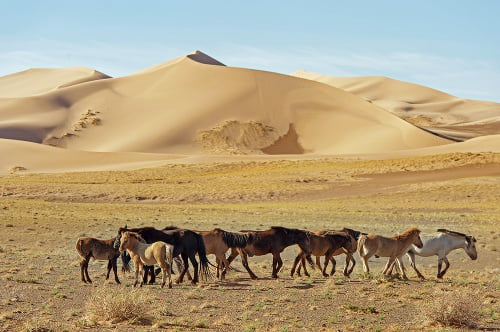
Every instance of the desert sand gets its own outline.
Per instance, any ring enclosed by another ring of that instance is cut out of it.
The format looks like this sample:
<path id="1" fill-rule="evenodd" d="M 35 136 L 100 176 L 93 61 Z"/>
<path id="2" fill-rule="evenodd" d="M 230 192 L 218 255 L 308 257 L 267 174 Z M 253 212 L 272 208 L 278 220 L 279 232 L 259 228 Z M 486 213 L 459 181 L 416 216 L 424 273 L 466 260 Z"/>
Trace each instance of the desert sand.
<path id="1" fill-rule="evenodd" d="M 112 78 L 89 68 L 32 69 L 0 78 L 0 172 L 7 173 L 14 169 L 26 172 L 51 172 L 133 168 L 153 166 L 174 160 L 186 162 L 220 157 L 271 158 L 311 158 L 330 156 L 351 156 L 377 158 L 462 152 L 499 152 L 500 145 L 499 127 L 500 105 L 495 103 L 465 100 L 422 86 L 380 77 L 337 78 L 304 72 L 287 75 L 250 69 L 229 67 L 201 52 L 197 51 L 123 77 Z"/>

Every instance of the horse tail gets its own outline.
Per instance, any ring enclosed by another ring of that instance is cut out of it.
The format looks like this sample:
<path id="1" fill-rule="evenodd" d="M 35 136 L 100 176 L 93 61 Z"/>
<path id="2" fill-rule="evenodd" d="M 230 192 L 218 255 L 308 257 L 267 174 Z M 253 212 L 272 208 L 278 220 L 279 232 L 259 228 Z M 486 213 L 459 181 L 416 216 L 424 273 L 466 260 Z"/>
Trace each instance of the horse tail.
<path id="1" fill-rule="evenodd" d="M 167 244 L 165 244 L 164 247 L 165 247 L 166 263 L 172 267 L 173 259 L 173 247 Z"/>
<path id="2" fill-rule="evenodd" d="M 130 272 L 130 264 L 131 258 L 129 254 L 125 251 L 124 250 L 121 254 L 122 266 L 122 271 L 125 272 Z"/>
<path id="3" fill-rule="evenodd" d="M 80 238 L 78 238 L 76 242 L 76 249 L 79 254 L 82 255 L 82 244 L 83 240 Z"/>
<path id="4" fill-rule="evenodd" d="M 228 247 L 233 248 L 244 248 L 250 242 L 252 242 L 253 238 L 250 234 L 246 234 L 236 233 L 226 231 L 222 231 L 222 238 L 224 242 Z"/>
<path id="5" fill-rule="evenodd" d="M 358 241 L 357 248 L 359 255 L 363 257 L 364 255 L 365 257 L 364 246 L 366 239 L 366 235 L 361 235 Z"/>
<path id="6" fill-rule="evenodd" d="M 199 277 L 200 279 L 204 280 L 208 280 L 212 276 L 210 271 L 209 264 L 213 266 L 209 261 L 206 255 L 206 251 L 202 236 L 200 234 L 192 232 L 195 234 L 195 235 L 197 243 L 197 252 L 200 260 Z"/>

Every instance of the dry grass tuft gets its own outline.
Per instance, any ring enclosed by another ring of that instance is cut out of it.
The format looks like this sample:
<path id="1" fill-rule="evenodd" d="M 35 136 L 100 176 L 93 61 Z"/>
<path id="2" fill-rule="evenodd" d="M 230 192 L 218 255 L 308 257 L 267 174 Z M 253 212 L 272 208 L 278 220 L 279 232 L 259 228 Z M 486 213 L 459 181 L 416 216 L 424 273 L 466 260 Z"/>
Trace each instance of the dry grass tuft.
<path id="1" fill-rule="evenodd" d="M 136 322 L 145 320 L 145 315 L 149 308 L 148 301 L 144 293 L 138 290 L 132 290 L 126 289 L 122 290 L 118 290 L 106 288 L 97 288 L 92 294 L 86 303 L 86 310 L 87 316 L 90 320 L 99 321 L 109 321 L 113 323 L 116 323 L 124 321 L 134 321 Z"/>
<path id="2" fill-rule="evenodd" d="M 429 302 L 427 306 L 423 308 L 423 313 L 426 318 L 433 323 L 437 323 L 445 326 L 462 327 L 467 327 L 472 328 L 476 327 L 480 318 L 480 303 L 478 298 L 476 295 L 466 292 L 455 291 L 449 292 L 441 291 L 435 295 L 433 300 Z"/>

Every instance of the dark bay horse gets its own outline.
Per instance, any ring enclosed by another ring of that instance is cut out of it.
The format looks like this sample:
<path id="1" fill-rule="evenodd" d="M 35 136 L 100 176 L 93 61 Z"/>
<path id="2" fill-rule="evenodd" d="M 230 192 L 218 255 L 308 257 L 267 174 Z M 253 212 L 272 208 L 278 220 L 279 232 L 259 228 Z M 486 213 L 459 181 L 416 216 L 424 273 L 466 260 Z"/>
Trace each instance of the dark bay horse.
<path id="1" fill-rule="evenodd" d="M 92 281 L 89 276 L 88 271 L 88 265 L 91 258 L 98 260 L 108 260 L 106 280 L 108 281 L 111 269 L 113 269 L 115 280 L 119 285 L 120 283 L 117 274 L 117 260 L 120 254 L 119 250 L 114 246 L 115 238 L 104 240 L 93 238 L 79 238 L 76 243 L 76 249 L 78 253 L 83 259 L 80 263 L 81 271 L 81 280 L 86 283 L 87 282 L 91 283 Z"/>
<path id="2" fill-rule="evenodd" d="M 242 259 L 242 263 L 252 279 L 258 278 L 249 267 L 247 257 L 266 255 L 270 253 L 273 255 L 273 265 L 272 278 L 278 278 L 278 274 L 283 264 L 280 254 L 286 247 L 297 244 L 306 255 L 306 258 L 314 269 L 314 264 L 311 258 L 310 232 L 305 230 L 288 228 L 277 226 L 273 226 L 271 229 L 263 231 L 256 231 L 246 232 L 253 234 L 254 239 L 252 243 L 248 244 L 244 248 L 232 249 L 228 260 L 229 264 L 239 254 Z"/>
<path id="3" fill-rule="evenodd" d="M 243 248 L 254 241 L 254 237 L 252 233 L 232 232 L 226 231 L 219 228 L 214 229 L 209 231 L 195 231 L 200 234 L 201 234 L 206 248 L 207 255 L 212 254 L 216 256 L 217 273 L 217 277 L 219 277 L 219 267 L 221 267 L 222 271 L 220 275 L 221 280 L 224 278 L 225 274 L 229 268 L 229 263 L 224 254 L 231 248 Z"/>
<path id="4" fill-rule="evenodd" d="M 180 255 L 183 261 L 184 265 L 177 282 L 181 283 L 188 269 L 190 261 L 194 269 L 194 275 L 191 283 L 196 284 L 200 278 L 206 280 L 210 277 L 209 262 L 206 256 L 206 249 L 201 235 L 193 231 L 185 229 L 181 229 L 174 227 L 168 227 L 164 230 L 159 230 L 153 227 L 129 228 L 125 227 L 119 229 L 115 246 L 119 246 L 120 242 L 121 234 L 126 231 L 136 232 L 148 243 L 152 243 L 158 241 L 162 241 L 174 246 L 173 257 Z M 144 279 L 147 279 L 148 271 L 151 276 L 150 283 L 154 283 L 154 270 L 151 266 L 148 270 L 145 266 Z M 129 264 L 130 256 L 122 251 L 122 259 L 124 266 Z M 195 255 L 198 254 L 200 261 L 200 269 Z"/>
<path id="5" fill-rule="evenodd" d="M 357 250 L 357 241 L 361 235 L 366 235 L 368 234 L 348 228 L 344 228 L 338 231 L 330 230 L 317 230 L 312 233 L 319 235 L 323 235 L 329 232 L 341 232 L 352 237 L 350 243 L 345 247 L 342 246 L 333 252 L 333 257 L 331 258 L 332 268 L 330 275 L 335 274 L 336 262 L 334 257 L 343 254 L 347 256 L 343 273 L 347 278 L 352 273 L 356 263 L 354 256 Z M 325 241 L 314 241 L 314 237 L 311 237 L 311 243 L 312 255 L 316 256 L 316 264 L 322 272 L 323 269 L 320 260 L 321 256 L 326 254 L 326 250 L 325 247 L 329 246 L 328 242 L 325 246 Z M 306 269 L 305 256 L 302 256 L 301 263 L 297 268 L 297 273 L 300 277 L 301 266 L 303 267 L 305 275 L 310 276 Z"/>

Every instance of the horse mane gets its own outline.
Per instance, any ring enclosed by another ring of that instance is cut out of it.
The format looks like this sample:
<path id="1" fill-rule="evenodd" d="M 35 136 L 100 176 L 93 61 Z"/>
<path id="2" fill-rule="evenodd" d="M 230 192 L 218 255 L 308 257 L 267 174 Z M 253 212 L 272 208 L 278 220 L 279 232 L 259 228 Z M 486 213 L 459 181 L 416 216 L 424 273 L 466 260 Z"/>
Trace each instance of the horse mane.
<path id="1" fill-rule="evenodd" d="M 445 229 L 439 229 L 436 231 L 443 233 L 451 235 L 453 235 L 466 238 L 467 236 L 466 234 L 455 231 L 453 231 Z"/>
<path id="2" fill-rule="evenodd" d="M 444 229 L 438 229 L 437 231 L 442 233 L 447 234 L 451 236 L 460 237 L 465 239 L 468 245 L 472 245 L 470 244 L 477 241 L 476 240 L 473 236 L 462 233 L 455 231 Z"/>
<path id="3" fill-rule="evenodd" d="M 248 232 L 250 233 L 243 233 L 229 232 L 218 228 L 214 229 L 222 233 L 222 239 L 227 246 L 231 248 L 243 248 L 247 245 L 252 243 L 254 240 L 254 233 Z"/>
<path id="4" fill-rule="evenodd" d="M 421 232 L 418 228 L 414 227 L 410 229 L 409 229 L 401 234 L 395 236 L 394 238 L 401 239 L 401 238 L 405 238 L 414 233 L 419 233 Z"/>
<path id="5" fill-rule="evenodd" d="M 129 233 L 132 237 L 136 238 L 139 242 L 146 243 L 146 242 L 143 237 L 139 234 L 138 233 L 129 231 Z"/>

